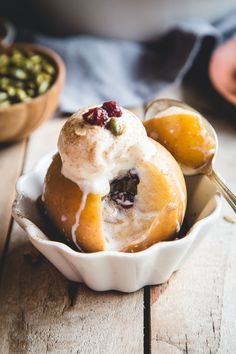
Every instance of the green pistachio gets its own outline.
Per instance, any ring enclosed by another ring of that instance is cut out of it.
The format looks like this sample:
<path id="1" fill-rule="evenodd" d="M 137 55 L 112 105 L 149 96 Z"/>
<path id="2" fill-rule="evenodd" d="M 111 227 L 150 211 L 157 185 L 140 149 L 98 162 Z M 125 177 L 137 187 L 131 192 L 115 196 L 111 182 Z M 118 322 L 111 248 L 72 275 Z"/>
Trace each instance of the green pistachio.
<path id="1" fill-rule="evenodd" d="M 36 87 L 36 85 L 34 81 L 28 81 L 26 85 L 27 85 L 27 87 L 31 89 L 35 89 Z"/>
<path id="2" fill-rule="evenodd" d="M 10 97 L 11 97 L 15 96 L 16 92 L 16 89 L 12 86 L 7 86 L 6 89 L 7 92 Z"/>
<path id="3" fill-rule="evenodd" d="M 29 89 L 25 92 L 27 92 L 27 95 L 31 97 L 31 98 L 35 96 L 36 96 L 35 91 L 33 89 Z"/>
<path id="4" fill-rule="evenodd" d="M 1 77 L 0 80 L 0 85 L 3 84 L 9 84 L 10 80 L 8 77 Z"/>
<path id="5" fill-rule="evenodd" d="M 116 136 L 117 136 L 121 135 L 124 131 L 124 126 L 119 122 L 119 118 L 113 118 L 115 117 L 111 118 L 110 122 L 109 123 L 109 127 L 112 133 Z"/>
<path id="6" fill-rule="evenodd" d="M 9 59 L 7 55 L 5 54 L 1 54 L 0 57 L 0 66 L 4 66 L 8 64 Z"/>
<path id="7" fill-rule="evenodd" d="M 48 90 L 50 83 L 47 81 L 42 81 L 39 86 L 38 89 L 39 94 L 43 94 L 44 93 Z"/>
<path id="8" fill-rule="evenodd" d="M 27 95 L 25 91 L 21 89 L 17 88 L 19 89 L 16 89 L 16 95 L 19 100 L 24 101 L 27 97 Z"/>
<path id="9" fill-rule="evenodd" d="M 31 55 L 30 58 L 31 62 L 35 64 L 37 64 L 41 62 L 41 60 L 42 60 L 40 55 L 34 54 L 35 55 Z"/>
<path id="10" fill-rule="evenodd" d="M 19 66 L 20 65 L 22 66 L 24 62 L 24 57 L 18 50 L 14 50 L 10 58 L 10 62 L 14 64 Z"/>
<path id="11" fill-rule="evenodd" d="M 12 75 L 16 78 L 21 80 L 25 80 L 29 77 L 28 76 L 27 72 L 22 69 L 15 67 L 14 67 L 10 69 L 9 72 Z"/>
<path id="12" fill-rule="evenodd" d="M 42 71 L 42 65 L 39 63 L 32 63 L 32 66 L 31 71 L 35 74 L 40 74 Z"/>
<path id="13" fill-rule="evenodd" d="M 3 75 L 7 74 L 7 67 L 3 66 L 0 66 L 0 74 Z"/>
<path id="14" fill-rule="evenodd" d="M 50 64 L 49 64 L 44 60 L 42 64 L 42 67 L 44 71 L 50 75 L 54 75 L 55 73 L 55 68 Z"/>
<path id="15" fill-rule="evenodd" d="M 22 81 L 18 80 L 13 82 L 12 81 L 12 85 L 17 88 L 24 89 L 24 83 Z"/>
<path id="16" fill-rule="evenodd" d="M 25 58 L 24 62 L 24 66 L 25 70 L 26 70 L 31 72 L 34 65 L 29 59 Z"/>
<path id="17" fill-rule="evenodd" d="M 11 53 L 11 55 L 12 57 L 17 56 L 18 56 L 22 57 L 23 55 L 21 51 L 17 49 L 13 49 Z"/>
<path id="18" fill-rule="evenodd" d="M 6 92 L 4 92 L 0 91 L 0 102 L 7 100 L 8 96 Z"/>
<path id="19" fill-rule="evenodd" d="M 36 82 L 38 85 L 39 86 L 44 82 L 50 82 L 51 77 L 49 77 L 51 76 L 45 73 L 41 73 L 37 75 L 36 78 Z"/>

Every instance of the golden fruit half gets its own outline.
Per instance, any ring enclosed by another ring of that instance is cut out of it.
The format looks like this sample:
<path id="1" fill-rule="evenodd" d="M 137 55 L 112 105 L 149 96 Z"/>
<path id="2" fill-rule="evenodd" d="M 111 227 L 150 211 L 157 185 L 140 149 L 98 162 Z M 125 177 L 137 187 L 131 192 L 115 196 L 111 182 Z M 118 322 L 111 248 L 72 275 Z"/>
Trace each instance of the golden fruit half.
<path id="1" fill-rule="evenodd" d="M 153 163 L 146 162 L 142 165 L 143 173 L 140 167 L 138 170 L 141 176 L 137 199 L 137 207 L 143 208 L 148 212 L 154 211 L 156 213 L 151 223 L 140 238 L 133 240 L 124 250 L 127 252 L 135 252 L 143 250 L 158 242 L 162 241 L 171 240 L 178 232 L 182 224 L 186 210 L 187 196 L 185 181 L 181 170 L 178 164 L 173 157 L 163 146 L 156 142 L 155 143 L 157 150 L 157 158 L 151 162 Z M 139 207 L 139 201 L 141 201 L 141 207 Z"/>
<path id="2" fill-rule="evenodd" d="M 179 163 L 183 166 L 196 169 L 206 164 L 210 160 L 214 153 L 215 147 L 214 139 L 210 135 L 204 125 L 199 115 L 192 113 L 180 113 L 176 114 L 166 115 L 151 118 L 143 122 L 148 135 L 150 137 L 157 141 L 167 148 Z"/>
<path id="3" fill-rule="evenodd" d="M 70 180 L 64 177 L 61 173 L 62 162 L 59 154 L 56 154 L 48 170 L 45 181 L 45 187 L 43 196 L 45 209 L 49 218 L 60 232 L 64 234 L 65 237 L 72 241 L 73 241 L 72 232 L 73 225 L 76 225 L 76 215 L 80 207 L 82 199 L 82 192 L 76 184 Z M 77 245 L 85 252 L 94 252 L 104 250 L 104 242 L 101 219 L 102 215 L 101 210 L 101 198 L 99 195 L 89 194 L 87 197 L 84 208 L 81 212 L 78 224 L 75 231 Z"/>

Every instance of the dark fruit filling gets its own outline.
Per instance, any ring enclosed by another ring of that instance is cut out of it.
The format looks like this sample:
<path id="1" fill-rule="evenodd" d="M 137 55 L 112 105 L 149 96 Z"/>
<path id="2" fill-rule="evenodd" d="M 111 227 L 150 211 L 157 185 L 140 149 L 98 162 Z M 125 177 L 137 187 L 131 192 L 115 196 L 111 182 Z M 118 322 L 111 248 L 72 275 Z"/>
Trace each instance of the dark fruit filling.
<path id="1" fill-rule="evenodd" d="M 102 107 L 98 107 L 89 109 L 88 111 L 83 114 L 83 120 L 87 123 L 91 125 L 96 125 L 107 129 L 111 131 L 111 133 L 117 136 L 121 135 L 123 133 L 124 129 L 123 125 L 118 122 L 117 118 L 121 117 L 122 116 L 122 112 L 120 107 L 119 107 L 115 101 L 109 101 L 103 103 Z"/>
<path id="2" fill-rule="evenodd" d="M 106 110 L 108 114 L 109 117 L 120 117 L 122 116 L 122 112 L 120 107 L 119 107 L 115 101 L 107 101 L 109 102 L 104 102 L 102 106 L 102 108 Z"/>
<path id="3" fill-rule="evenodd" d="M 139 182 L 140 181 L 135 169 L 130 169 L 127 174 L 123 176 L 112 181 L 110 185 L 110 191 L 109 195 L 112 200 L 117 204 L 122 207 L 126 209 L 133 207 L 135 195 L 137 194 L 137 186 Z"/>
<path id="4" fill-rule="evenodd" d="M 111 196 L 111 198 L 115 203 L 124 208 L 127 209 L 132 207 L 134 203 L 134 197 L 135 197 L 133 193 L 127 191 L 125 192 L 121 192 L 115 191 Z"/>
<path id="5" fill-rule="evenodd" d="M 108 116 L 107 112 L 102 108 L 97 107 L 91 109 L 87 112 L 83 114 L 83 118 L 86 123 L 93 125 L 97 125 L 101 127 L 105 127 L 107 123 L 108 123 L 110 119 Z"/>

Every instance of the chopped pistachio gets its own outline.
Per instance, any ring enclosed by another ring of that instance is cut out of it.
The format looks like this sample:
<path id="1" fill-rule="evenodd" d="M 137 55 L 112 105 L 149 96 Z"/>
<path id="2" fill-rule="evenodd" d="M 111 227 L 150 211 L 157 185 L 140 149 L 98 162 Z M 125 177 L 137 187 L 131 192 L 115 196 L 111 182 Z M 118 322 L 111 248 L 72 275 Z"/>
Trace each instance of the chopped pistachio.
<path id="1" fill-rule="evenodd" d="M 124 125 L 119 122 L 119 118 L 113 118 L 115 117 L 111 118 L 110 122 L 109 123 L 109 127 L 112 133 L 116 136 L 117 136 L 121 135 L 124 131 Z"/>

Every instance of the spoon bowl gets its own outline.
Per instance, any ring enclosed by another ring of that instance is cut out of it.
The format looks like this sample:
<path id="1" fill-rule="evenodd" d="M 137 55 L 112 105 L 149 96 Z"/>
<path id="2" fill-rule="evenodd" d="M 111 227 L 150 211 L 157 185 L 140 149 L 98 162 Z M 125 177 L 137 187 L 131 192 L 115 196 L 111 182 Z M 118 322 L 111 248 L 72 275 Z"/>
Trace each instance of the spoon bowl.
<path id="1" fill-rule="evenodd" d="M 213 139 L 215 147 L 214 152 L 210 157 L 208 161 L 198 168 L 194 168 L 180 164 L 183 174 L 187 176 L 190 176 L 202 174 L 207 176 L 217 187 L 218 191 L 222 194 L 231 206 L 236 213 L 236 196 L 229 189 L 225 184 L 223 179 L 216 172 L 214 168 L 215 161 L 218 149 L 218 139 L 215 131 L 213 127 L 207 119 L 200 113 L 194 109 L 190 106 L 178 100 L 164 98 L 162 99 L 155 99 L 149 102 L 148 103 L 145 108 L 145 120 L 153 118 L 163 112 L 169 108 L 173 107 L 177 107 L 186 110 L 191 111 L 198 114 L 202 120 L 203 124 L 207 131 Z"/>

